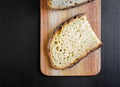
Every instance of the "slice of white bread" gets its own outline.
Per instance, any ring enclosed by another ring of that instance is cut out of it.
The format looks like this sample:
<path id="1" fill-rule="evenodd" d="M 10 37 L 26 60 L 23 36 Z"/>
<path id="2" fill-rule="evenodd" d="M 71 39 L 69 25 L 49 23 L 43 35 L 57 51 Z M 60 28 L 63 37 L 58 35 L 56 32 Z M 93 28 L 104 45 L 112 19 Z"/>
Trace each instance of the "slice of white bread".
<path id="1" fill-rule="evenodd" d="M 89 54 L 91 52 L 98 48 L 102 45 L 102 43 L 97 37 L 91 27 L 89 23 L 85 14 L 80 14 L 68 19 L 56 28 L 49 39 L 48 48 L 49 60 L 50 58 L 51 64 L 52 66 L 57 69 L 64 69 L 72 66 L 78 62 L 83 58 Z"/>
<path id="2" fill-rule="evenodd" d="M 74 7 L 88 2 L 92 1 L 94 0 L 48 0 L 47 2 L 49 7 L 52 9 L 64 9 Z"/>

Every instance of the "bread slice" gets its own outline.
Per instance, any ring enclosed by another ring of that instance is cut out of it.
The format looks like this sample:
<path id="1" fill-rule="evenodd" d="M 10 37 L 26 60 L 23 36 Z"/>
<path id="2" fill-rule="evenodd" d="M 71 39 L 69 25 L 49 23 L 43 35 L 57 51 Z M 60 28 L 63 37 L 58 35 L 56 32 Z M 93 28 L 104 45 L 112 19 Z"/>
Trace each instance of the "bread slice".
<path id="1" fill-rule="evenodd" d="M 89 23 L 85 14 L 80 14 L 68 19 L 56 28 L 55 30 L 52 34 L 49 40 L 48 46 L 48 50 L 49 58 L 51 62 L 51 64 L 54 68 L 59 69 L 64 69 L 72 66 L 78 62 L 83 58 L 89 54 L 89 53 L 98 48 L 102 45 L 101 41 L 99 40 L 93 31 Z"/>
<path id="2" fill-rule="evenodd" d="M 88 2 L 93 1 L 94 0 L 48 0 L 48 6 L 52 9 L 64 9 L 77 6 Z"/>

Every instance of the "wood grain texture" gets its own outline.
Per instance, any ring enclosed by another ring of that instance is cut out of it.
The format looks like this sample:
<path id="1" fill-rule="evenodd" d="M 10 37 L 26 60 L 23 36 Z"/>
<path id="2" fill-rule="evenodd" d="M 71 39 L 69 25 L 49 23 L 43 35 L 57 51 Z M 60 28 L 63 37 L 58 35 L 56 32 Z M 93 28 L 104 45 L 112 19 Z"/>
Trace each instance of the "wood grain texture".
<path id="1" fill-rule="evenodd" d="M 59 70 L 53 69 L 50 65 L 50 64 L 47 52 L 47 48 L 48 40 L 50 35 L 58 25 L 62 23 L 62 22 L 68 18 L 69 18 L 77 14 L 84 13 L 86 13 L 88 19 L 93 29 L 97 36 L 101 39 L 101 2 L 100 0 L 96 0 L 92 2 L 78 6 L 74 8 L 72 8 L 65 10 L 50 10 L 47 6 L 47 0 L 41 0 L 40 10 L 41 10 L 41 29 L 40 40 L 41 38 L 40 49 L 40 68 L 42 73 L 48 76 L 93 76 L 98 74 L 100 70 L 101 66 L 101 49 L 99 49 L 93 52 L 89 55 L 83 59 L 77 64 L 71 68 L 69 68 L 65 70 Z"/>

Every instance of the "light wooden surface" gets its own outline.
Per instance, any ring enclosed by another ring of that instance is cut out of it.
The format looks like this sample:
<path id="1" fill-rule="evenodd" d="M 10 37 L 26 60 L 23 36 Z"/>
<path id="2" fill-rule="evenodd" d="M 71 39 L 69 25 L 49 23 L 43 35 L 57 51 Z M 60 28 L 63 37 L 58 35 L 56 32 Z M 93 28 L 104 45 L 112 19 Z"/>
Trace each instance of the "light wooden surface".
<path id="1" fill-rule="evenodd" d="M 53 69 L 50 65 L 50 64 L 47 52 L 47 45 L 49 37 L 53 30 L 60 24 L 65 20 L 70 17 L 74 16 L 74 15 L 82 13 L 86 13 L 88 19 L 94 31 L 99 38 L 101 38 L 101 2 L 100 0 L 96 0 L 92 2 L 85 4 L 82 5 L 77 7 L 65 10 L 50 10 L 47 6 L 46 2 L 48 1 L 46 0 L 41 0 L 41 6 L 40 4 L 41 14 L 40 20 L 41 25 L 40 32 L 41 30 L 40 39 L 40 69 L 42 73 L 48 76 L 92 76 L 96 75 L 100 72 L 101 64 L 101 50 L 99 49 L 93 52 L 89 55 L 83 59 L 77 64 L 74 67 L 66 69 L 67 70 L 59 70 Z"/>

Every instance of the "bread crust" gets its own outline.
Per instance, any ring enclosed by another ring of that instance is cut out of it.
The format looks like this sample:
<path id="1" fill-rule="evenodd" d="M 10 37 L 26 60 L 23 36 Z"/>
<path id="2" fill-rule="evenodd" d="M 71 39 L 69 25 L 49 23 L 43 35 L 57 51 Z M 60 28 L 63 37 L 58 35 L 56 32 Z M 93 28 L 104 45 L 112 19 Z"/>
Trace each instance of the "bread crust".
<path id="1" fill-rule="evenodd" d="M 50 50 L 50 46 L 53 39 L 56 34 L 57 36 L 59 32 L 60 33 L 62 31 L 63 27 L 67 25 L 68 23 L 73 21 L 73 19 L 79 18 L 86 15 L 84 14 L 86 13 L 81 13 L 83 14 L 79 14 L 74 16 L 70 18 L 69 18 L 62 23 L 54 30 L 49 39 L 48 43 L 47 50 L 49 57 L 50 63 L 51 61 L 51 66 L 56 69 L 65 70 L 63 69 L 69 68 L 77 64 L 77 62 L 78 64 L 80 60 L 87 56 L 88 56 L 88 54 L 97 49 L 100 47 L 101 47 L 102 43 L 102 42 L 98 44 L 95 48 L 91 49 L 88 50 L 90 51 L 86 51 L 88 52 L 84 55 L 78 58 L 75 59 L 77 60 L 75 60 L 71 63 L 64 67 L 58 67 L 55 65 L 54 64 L 52 60 L 53 60 L 52 55 Z"/>
<path id="2" fill-rule="evenodd" d="M 48 0 L 47 3 L 47 4 L 50 9 L 57 10 L 64 10 L 76 7 L 90 2 L 95 1 L 93 0 L 88 0 L 87 2 L 80 4 L 78 4 L 76 5 L 63 8 L 56 8 L 52 6 L 50 0 Z"/>

